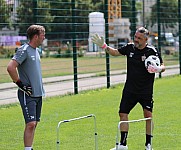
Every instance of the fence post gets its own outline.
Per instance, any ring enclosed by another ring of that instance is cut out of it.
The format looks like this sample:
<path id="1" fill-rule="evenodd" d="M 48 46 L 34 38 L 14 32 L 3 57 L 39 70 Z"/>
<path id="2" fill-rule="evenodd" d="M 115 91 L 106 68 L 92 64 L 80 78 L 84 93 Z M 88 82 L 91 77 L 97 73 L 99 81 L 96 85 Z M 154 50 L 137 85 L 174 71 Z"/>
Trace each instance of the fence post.
<path id="1" fill-rule="evenodd" d="M 134 0 L 132 0 L 132 12 L 131 25 L 131 35 L 132 41 L 134 39 L 134 35 L 136 30 L 136 13 L 137 15 L 136 8 L 136 1 Z"/>
<path id="2" fill-rule="evenodd" d="M 181 73 L 181 1 L 179 0 L 178 1 L 178 15 L 179 29 L 179 59 L 180 71 L 180 75 Z"/>
<path id="3" fill-rule="evenodd" d="M 160 53 L 161 56 L 161 37 L 160 39 L 161 35 L 161 29 L 160 16 L 160 0 L 157 0 L 157 16 L 158 30 L 158 50 Z M 159 73 L 159 78 L 161 78 L 161 73 Z"/>
<path id="4" fill-rule="evenodd" d="M 38 23 L 37 22 L 37 0 L 33 0 L 33 16 L 34 24 Z"/>
<path id="5" fill-rule="evenodd" d="M 75 11 L 75 0 L 71 0 L 72 6 L 72 30 L 73 44 L 73 66 L 74 80 L 74 94 L 78 94 L 78 85 L 77 70 L 77 57 L 76 42 L 76 37 L 75 22 L 75 14 L 76 16 Z"/>
<path id="6" fill-rule="evenodd" d="M 106 35 L 105 33 L 106 39 L 106 43 L 109 44 L 109 31 L 107 30 L 109 30 L 108 15 L 108 0 L 104 0 L 105 6 L 104 12 L 105 20 L 105 31 Z M 110 57 L 108 53 L 106 53 L 106 69 L 107 83 L 107 88 L 110 88 Z"/>

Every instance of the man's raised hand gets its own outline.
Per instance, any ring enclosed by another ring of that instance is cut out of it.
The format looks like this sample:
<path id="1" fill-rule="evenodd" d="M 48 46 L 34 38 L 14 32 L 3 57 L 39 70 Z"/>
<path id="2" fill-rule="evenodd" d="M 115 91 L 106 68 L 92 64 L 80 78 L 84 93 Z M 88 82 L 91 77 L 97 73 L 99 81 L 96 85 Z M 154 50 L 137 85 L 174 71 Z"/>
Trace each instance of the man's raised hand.
<path id="1" fill-rule="evenodd" d="M 98 34 L 94 34 L 96 35 L 93 35 L 91 39 L 93 43 L 97 45 L 103 49 L 106 49 L 107 48 L 107 44 L 105 42 L 104 37 L 100 37 Z"/>

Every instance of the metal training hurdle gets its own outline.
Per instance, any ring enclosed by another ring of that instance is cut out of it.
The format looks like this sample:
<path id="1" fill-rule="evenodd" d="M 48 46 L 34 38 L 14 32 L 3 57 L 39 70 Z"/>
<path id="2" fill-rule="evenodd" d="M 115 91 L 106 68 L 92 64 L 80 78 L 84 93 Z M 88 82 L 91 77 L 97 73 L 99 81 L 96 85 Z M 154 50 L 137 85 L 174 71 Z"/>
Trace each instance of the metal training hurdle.
<path id="1" fill-rule="evenodd" d="M 94 114 L 90 114 L 90 115 L 80 117 L 67 120 L 60 121 L 57 126 L 57 143 L 56 141 L 57 145 L 57 150 L 60 150 L 60 144 L 59 131 L 60 133 L 59 129 L 61 124 L 63 123 L 67 123 L 73 121 L 84 119 L 93 117 L 94 119 L 94 124 L 95 138 L 95 150 L 98 150 L 97 133 L 96 120 L 96 116 Z"/>
<path id="2" fill-rule="evenodd" d="M 150 116 L 149 118 L 145 118 L 136 120 L 122 121 L 121 120 L 118 124 L 117 132 L 116 141 L 116 150 L 118 150 L 119 141 L 120 129 L 120 125 L 123 123 L 131 123 L 144 121 L 151 120 L 151 136 L 152 134 L 152 129 L 153 131 L 152 127 L 153 129 L 152 124 L 152 119 Z M 152 139 L 151 141 L 151 147 L 152 145 Z"/>

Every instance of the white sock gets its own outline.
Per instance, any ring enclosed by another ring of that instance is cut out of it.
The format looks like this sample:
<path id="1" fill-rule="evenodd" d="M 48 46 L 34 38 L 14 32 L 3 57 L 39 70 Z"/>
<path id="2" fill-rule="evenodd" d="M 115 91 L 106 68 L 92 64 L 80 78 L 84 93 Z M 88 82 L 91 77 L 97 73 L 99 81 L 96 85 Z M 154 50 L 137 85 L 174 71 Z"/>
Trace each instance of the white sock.
<path id="1" fill-rule="evenodd" d="M 32 150 L 32 147 L 25 147 L 25 149 L 23 150 Z"/>

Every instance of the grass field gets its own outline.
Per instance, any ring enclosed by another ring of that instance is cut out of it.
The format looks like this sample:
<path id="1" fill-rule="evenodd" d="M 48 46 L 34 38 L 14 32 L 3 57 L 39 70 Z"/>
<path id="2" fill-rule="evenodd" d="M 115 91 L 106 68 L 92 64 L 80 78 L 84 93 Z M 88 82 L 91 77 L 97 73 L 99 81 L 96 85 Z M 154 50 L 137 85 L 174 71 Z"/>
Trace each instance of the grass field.
<path id="1" fill-rule="evenodd" d="M 72 58 L 42 58 L 41 61 L 42 68 L 42 72 L 43 78 L 50 77 L 58 76 L 71 75 L 73 74 L 73 62 Z M 106 64 L 105 66 L 106 61 L 105 57 L 81 57 L 77 59 L 77 63 L 78 69 L 77 67 L 78 73 L 78 74 L 95 73 L 99 76 L 100 75 L 104 75 L 106 72 Z M 110 69 L 111 71 L 116 70 L 125 70 L 126 68 L 126 57 L 122 56 L 120 57 L 110 57 Z M 0 83 L 12 82 L 7 72 L 7 65 L 10 60 L 10 58 L 8 59 L 0 59 L 1 64 L 0 65 Z M 179 62 L 178 57 L 171 55 L 163 55 L 164 62 L 166 66 L 171 65 L 179 64 Z"/>
<path id="2" fill-rule="evenodd" d="M 73 62 L 72 58 L 42 58 L 41 60 L 42 70 L 42 74 L 43 78 L 49 77 L 60 76 L 69 75 L 73 75 Z M 81 57 L 83 58 L 78 58 L 77 63 L 78 68 L 77 69 L 79 74 L 94 73 L 98 74 L 97 75 L 101 74 L 101 75 L 106 73 L 106 67 L 105 62 L 106 64 L 106 59 L 103 57 Z M 110 66 L 111 70 L 122 70 L 126 68 L 126 58 L 124 57 L 111 57 L 110 62 Z M 7 65 L 10 60 L 11 59 L 0 59 L 1 63 L 0 68 L 1 72 L 0 73 L 0 83 L 8 82 L 12 82 L 7 72 Z"/>
<path id="3" fill-rule="evenodd" d="M 115 145 L 115 141 L 118 121 L 119 121 L 118 113 L 118 108 L 123 84 L 109 89 L 102 89 L 84 92 L 80 94 L 60 97 L 55 97 L 44 99 L 41 122 L 39 124 L 37 128 L 34 143 L 34 150 L 56 150 L 56 128 L 59 121 L 84 116 L 89 114 L 93 114 L 96 116 L 98 136 L 98 146 L 99 150 L 108 150 Z M 180 140 L 181 138 L 181 130 L 180 126 L 181 122 L 180 117 L 180 103 L 181 91 L 180 93 L 181 85 L 181 76 L 174 76 L 160 79 L 156 79 L 155 83 L 154 104 L 154 112 L 153 119 L 155 125 L 153 143 L 154 150 L 180 150 L 181 144 Z M 18 150 L 23 149 L 23 138 L 24 122 L 19 104 L 14 105 L 0 106 L 0 121 L 0 145 L 2 150 Z M 60 149 L 69 150 L 94 150 L 94 123 L 93 118 L 89 118 L 81 120 L 62 124 L 60 128 Z M 130 124 L 130 131 L 128 137 L 128 142 L 129 150 L 144 150 L 145 134 L 144 122 Z M 137 105 L 130 114 L 130 119 L 138 119 L 143 118 L 141 107 Z"/>

